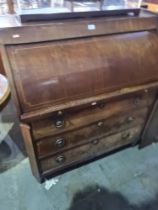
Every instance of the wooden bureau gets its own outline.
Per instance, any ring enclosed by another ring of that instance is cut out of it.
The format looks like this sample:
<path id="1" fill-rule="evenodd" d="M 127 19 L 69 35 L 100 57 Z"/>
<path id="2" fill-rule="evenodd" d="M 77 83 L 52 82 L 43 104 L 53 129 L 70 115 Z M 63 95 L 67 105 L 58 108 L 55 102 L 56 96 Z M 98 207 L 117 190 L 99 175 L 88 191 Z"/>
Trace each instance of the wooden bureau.
<path id="1" fill-rule="evenodd" d="M 33 174 L 40 182 L 46 178 L 95 159 L 122 147 L 137 144 L 142 147 L 156 141 L 158 135 L 157 128 L 158 104 L 157 100 L 158 78 L 158 48 L 157 17 L 150 13 L 142 11 L 139 16 L 102 17 L 52 21 L 22 24 L 18 23 L 15 16 L 12 17 L 14 24 L 10 27 L 1 28 L 0 33 L 0 39 L 3 62 L 10 84 L 13 96 L 17 109 L 17 113 L 21 122 L 21 129 L 30 161 Z M 89 30 L 89 25 L 94 26 L 93 30 Z"/>

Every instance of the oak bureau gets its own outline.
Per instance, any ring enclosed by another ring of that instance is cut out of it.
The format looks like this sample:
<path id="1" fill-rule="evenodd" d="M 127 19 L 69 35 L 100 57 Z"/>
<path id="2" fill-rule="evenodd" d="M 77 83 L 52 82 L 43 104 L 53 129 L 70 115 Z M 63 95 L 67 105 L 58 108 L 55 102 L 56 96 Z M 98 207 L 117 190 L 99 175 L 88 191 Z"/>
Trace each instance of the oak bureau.
<path id="1" fill-rule="evenodd" d="M 158 26 L 157 16 L 153 14 L 141 11 L 138 16 L 97 17 L 23 23 L 19 23 L 17 17 L 12 16 L 12 25 L 0 29 L 0 38 L 2 58 L 9 81 L 12 93 L 21 125 L 20 125 L 31 166 L 33 175 L 41 182 L 46 178 L 95 159 L 122 147 L 137 144 L 141 147 L 157 141 L 158 131 L 158 104 L 157 100 L 158 80 L 158 36 L 157 32 Z"/>

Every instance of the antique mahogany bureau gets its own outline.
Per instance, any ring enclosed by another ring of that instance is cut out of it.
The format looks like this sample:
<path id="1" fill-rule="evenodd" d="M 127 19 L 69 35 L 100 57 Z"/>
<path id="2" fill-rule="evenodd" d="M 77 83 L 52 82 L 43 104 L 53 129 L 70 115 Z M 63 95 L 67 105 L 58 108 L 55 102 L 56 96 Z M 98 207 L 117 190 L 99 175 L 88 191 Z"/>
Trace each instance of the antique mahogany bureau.
<path id="1" fill-rule="evenodd" d="M 16 17 L 12 16 L 12 26 L 0 29 L 0 38 L 2 58 L 8 78 L 10 82 L 11 89 L 21 123 L 20 127 L 22 132 L 28 154 L 33 174 L 41 183 L 46 177 L 58 174 L 60 172 L 102 156 L 121 147 L 136 144 L 142 147 L 151 143 L 157 141 L 157 121 L 158 116 L 157 99 L 158 77 L 158 47 L 157 18 L 155 15 L 142 11 L 138 16 L 102 17 L 49 21 L 20 24 L 15 21 Z"/>

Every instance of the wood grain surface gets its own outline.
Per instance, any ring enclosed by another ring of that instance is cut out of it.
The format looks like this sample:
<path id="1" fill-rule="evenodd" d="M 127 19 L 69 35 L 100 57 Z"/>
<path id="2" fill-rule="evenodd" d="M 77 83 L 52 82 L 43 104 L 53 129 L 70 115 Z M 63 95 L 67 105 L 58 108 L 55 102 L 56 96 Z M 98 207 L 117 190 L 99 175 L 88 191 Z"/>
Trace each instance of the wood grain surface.
<path id="1" fill-rule="evenodd" d="M 0 36 L 1 49 L 3 62 L 17 109 L 21 123 L 21 129 L 28 154 L 33 174 L 40 183 L 47 175 L 52 175 L 63 170 L 67 170 L 71 167 L 89 161 L 125 146 L 137 143 L 141 138 L 141 146 L 154 142 L 153 138 L 147 138 L 153 130 L 154 140 L 155 138 L 157 125 L 155 116 L 157 116 L 158 74 L 158 48 L 157 17 L 149 12 L 143 12 L 137 17 L 130 17 L 88 18 L 69 20 L 44 22 L 21 24 L 15 16 L 9 16 L 14 18 L 9 21 L 10 25 L 1 27 Z M 95 30 L 88 30 L 88 24 L 93 24 Z"/>
<path id="2" fill-rule="evenodd" d="M 13 77 L 23 113 L 44 108 L 69 102 L 79 99 L 87 98 L 108 92 L 111 92 L 120 89 L 156 81 L 158 78 L 157 64 L 158 44 L 158 37 L 156 33 L 152 32 L 139 32 L 135 33 L 131 33 L 94 38 L 80 39 L 65 41 L 35 44 L 12 46 L 7 47 L 8 56 L 11 62 Z"/>
<path id="3" fill-rule="evenodd" d="M 142 125 L 139 125 L 139 126 L 129 129 L 126 130 L 111 136 L 99 139 L 98 140 L 97 142 L 92 141 L 91 143 L 85 145 L 69 151 L 61 153 L 58 155 L 46 159 L 41 161 L 41 163 L 42 173 L 45 175 L 49 173 L 52 173 L 62 169 L 66 167 L 69 167 L 76 164 L 80 162 L 83 162 L 87 160 L 98 156 L 118 148 L 124 145 L 124 146 L 129 144 L 137 140 L 135 139 L 139 139 L 142 129 Z"/>
<path id="4" fill-rule="evenodd" d="M 62 133 L 56 136 L 51 137 L 43 139 L 37 142 L 37 150 L 39 159 L 47 157 L 53 154 L 59 153 L 68 149 L 72 149 L 92 141 L 98 138 L 100 138 L 104 136 L 108 136 L 130 128 L 144 123 L 147 119 L 148 113 L 149 115 L 149 110 L 148 108 L 144 108 L 136 111 L 132 110 L 129 110 L 126 112 L 121 113 L 113 117 L 110 117 L 105 119 L 101 119 L 98 121 L 89 126 L 85 126 L 84 128 L 74 130 L 74 131 L 66 133 Z"/>
<path id="5" fill-rule="evenodd" d="M 95 106 L 90 106 L 87 108 L 77 109 L 70 109 L 70 110 L 63 113 L 63 115 L 58 115 L 58 114 L 48 118 L 42 120 L 38 120 L 32 123 L 33 135 L 35 140 L 36 140 L 49 136 L 61 134 L 65 132 L 72 131 L 94 123 L 100 120 L 107 119 L 111 117 L 115 116 L 121 113 L 128 112 L 128 110 L 134 110 L 141 109 L 145 107 L 149 107 L 154 103 L 156 95 L 156 91 L 149 91 L 145 93 L 144 92 L 136 93 L 135 95 L 129 96 L 128 96 L 110 101 L 106 103 L 102 103 Z M 63 120 L 64 122 L 63 126 L 59 128 L 56 127 L 56 121 L 58 121 L 59 120 Z"/>

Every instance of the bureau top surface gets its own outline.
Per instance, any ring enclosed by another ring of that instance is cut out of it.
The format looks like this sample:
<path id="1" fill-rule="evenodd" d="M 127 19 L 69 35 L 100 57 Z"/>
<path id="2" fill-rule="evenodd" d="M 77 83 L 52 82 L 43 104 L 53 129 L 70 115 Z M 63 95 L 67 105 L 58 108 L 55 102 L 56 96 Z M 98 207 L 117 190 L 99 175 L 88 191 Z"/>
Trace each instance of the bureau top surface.
<path id="1" fill-rule="evenodd" d="M 157 19 L 156 15 L 146 11 L 141 11 L 138 16 L 125 16 L 105 17 L 85 18 L 61 20 L 47 21 L 30 22 L 26 23 L 21 23 L 20 17 L 16 15 L 12 15 L 0 16 L 0 44 L 11 44 L 28 43 L 62 39 L 79 37 L 88 36 L 101 35 L 115 33 L 126 32 L 130 31 L 151 30 L 157 28 Z"/>

